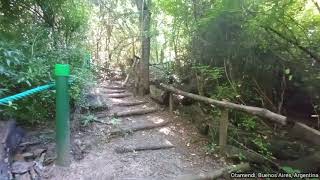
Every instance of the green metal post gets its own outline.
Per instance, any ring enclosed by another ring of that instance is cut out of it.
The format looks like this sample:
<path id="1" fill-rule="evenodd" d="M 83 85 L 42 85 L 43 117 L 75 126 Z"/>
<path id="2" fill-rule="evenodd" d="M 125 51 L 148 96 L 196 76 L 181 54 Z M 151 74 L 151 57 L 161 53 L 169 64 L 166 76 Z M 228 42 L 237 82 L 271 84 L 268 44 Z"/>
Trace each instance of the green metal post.
<path id="1" fill-rule="evenodd" d="M 70 73 L 70 68 L 68 64 L 55 64 L 56 88 L 56 139 L 57 165 L 64 166 L 70 166 L 70 106 L 69 101 L 68 84 L 68 80 Z"/>

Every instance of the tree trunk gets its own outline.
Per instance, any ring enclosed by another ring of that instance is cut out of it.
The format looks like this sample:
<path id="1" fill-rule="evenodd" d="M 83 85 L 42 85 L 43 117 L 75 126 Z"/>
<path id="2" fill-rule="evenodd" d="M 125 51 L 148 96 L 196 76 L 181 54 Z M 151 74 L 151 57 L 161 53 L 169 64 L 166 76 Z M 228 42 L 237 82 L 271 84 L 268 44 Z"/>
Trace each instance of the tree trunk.
<path id="1" fill-rule="evenodd" d="M 141 54 L 142 58 L 139 64 L 139 71 L 137 81 L 137 93 L 140 95 L 145 95 L 149 93 L 149 68 L 150 48 L 150 32 L 149 34 L 150 28 L 150 24 L 151 14 L 149 9 L 151 2 L 151 0 L 135 0 L 138 9 L 141 13 L 140 14 L 141 34 L 142 38 L 141 37 L 142 44 L 142 48 L 141 46 L 142 51 Z"/>
<path id="2" fill-rule="evenodd" d="M 166 44 L 164 44 L 161 49 L 160 54 L 160 62 L 158 63 L 162 64 L 164 60 L 164 52 L 165 46 L 164 45 Z"/>

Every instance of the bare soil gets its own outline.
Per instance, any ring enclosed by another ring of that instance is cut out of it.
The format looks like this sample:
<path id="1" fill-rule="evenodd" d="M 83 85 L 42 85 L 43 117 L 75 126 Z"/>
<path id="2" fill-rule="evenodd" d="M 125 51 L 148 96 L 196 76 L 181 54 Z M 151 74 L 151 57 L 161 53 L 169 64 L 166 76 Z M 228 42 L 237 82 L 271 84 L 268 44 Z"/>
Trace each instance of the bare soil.
<path id="1" fill-rule="evenodd" d="M 110 109 L 94 113 L 97 115 L 105 114 L 105 118 L 99 118 L 99 121 L 108 123 L 93 122 L 72 132 L 72 149 L 73 159 L 70 167 L 59 167 L 53 164 L 44 167 L 42 178 L 45 179 L 68 180 L 109 180 L 118 179 L 116 180 L 164 179 L 174 179 L 180 175 L 189 174 L 203 174 L 226 166 L 225 161 L 216 155 L 209 155 L 206 151 L 207 139 L 198 133 L 195 127 L 187 121 L 182 119 L 174 114 L 167 111 L 166 108 L 160 107 L 148 97 L 142 98 L 133 96 L 121 98 L 111 98 L 107 97 L 107 87 L 118 85 L 106 82 L 95 88 L 94 93 L 104 98 Z M 162 145 L 163 144 L 172 144 L 175 148 L 166 149 L 141 151 L 124 153 L 120 154 L 114 151 L 119 147 L 130 147 L 143 146 Z M 110 132 L 116 129 L 122 129 L 158 123 L 169 122 L 166 126 L 148 130 L 126 133 L 116 136 L 110 136 Z M 118 118 L 110 117 L 113 113 L 131 109 L 151 108 L 156 106 L 159 110 L 156 112 L 143 115 L 133 116 Z M 128 107 L 120 107 L 113 104 L 124 102 L 138 101 L 146 101 L 149 103 Z M 45 145 L 48 149 L 47 156 L 54 156 L 54 141 Z M 131 93 L 127 91 L 123 93 Z"/>

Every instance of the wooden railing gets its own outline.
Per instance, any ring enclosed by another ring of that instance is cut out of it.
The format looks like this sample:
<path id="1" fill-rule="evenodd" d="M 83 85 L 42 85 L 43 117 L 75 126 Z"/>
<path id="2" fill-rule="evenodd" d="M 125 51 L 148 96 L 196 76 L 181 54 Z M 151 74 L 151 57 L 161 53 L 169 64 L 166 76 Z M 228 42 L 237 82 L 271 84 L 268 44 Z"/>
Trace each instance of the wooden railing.
<path id="1" fill-rule="evenodd" d="M 275 113 L 267 109 L 263 108 L 255 107 L 232 103 L 231 102 L 215 100 L 210 98 L 190 93 L 180 90 L 172 86 L 166 85 L 161 82 L 160 87 L 163 89 L 170 92 L 169 101 L 169 108 L 172 112 L 174 107 L 173 98 L 173 94 L 181 95 L 195 100 L 214 105 L 218 107 L 222 108 L 222 112 L 219 125 L 219 144 L 221 153 L 223 153 L 226 146 L 227 145 L 228 127 L 229 122 L 228 113 L 229 110 L 237 110 L 272 121 L 279 124 L 283 125 L 287 125 L 288 121 L 287 117 L 280 114 Z M 303 138 L 308 138 L 307 140 L 311 141 L 315 144 L 320 145 L 320 132 L 299 122 L 295 122 L 292 129 L 297 129 L 302 132 L 303 132 L 304 136 Z"/>

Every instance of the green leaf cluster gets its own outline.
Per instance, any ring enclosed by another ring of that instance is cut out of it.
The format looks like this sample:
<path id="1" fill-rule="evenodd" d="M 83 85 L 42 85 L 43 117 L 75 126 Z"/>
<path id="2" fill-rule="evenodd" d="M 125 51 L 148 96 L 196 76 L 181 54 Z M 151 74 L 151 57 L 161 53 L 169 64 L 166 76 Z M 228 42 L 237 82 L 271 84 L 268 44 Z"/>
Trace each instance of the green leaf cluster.
<path id="1" fill-rule="evenodd" d="M 54 81 L 54 65 L 58 63 L 68 63 L 71 67 L 71 74 L 76 76 L 76 80 L 72 87 L 71 92 L 72 104 L 74 104 L 74 100 L 79 99 L 86 81 L 93 79 L 92 72 L 90 69 L 84 67 L 85 59 L 90 50 L 86 43 L 86 30 L 89 17 L 90 4 L 85 0 L 78 0 L 56 1 L 42 0 L 36 1 L 32 0 L 12 1 L 0 1 L 0 83 L 0 97 L 4 97 L 22 92 L 37 86 L 46 84 Z M 37 94 L 15 102 L 10 106 L 1 107 L 3 113 L 0 118 L 6 119 L 12 117 L 26 123 L 38 123 L 54 119 L 54 90 Z"/>

